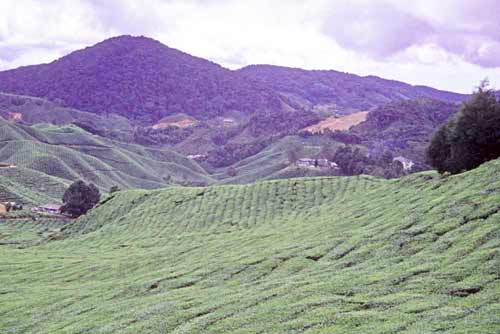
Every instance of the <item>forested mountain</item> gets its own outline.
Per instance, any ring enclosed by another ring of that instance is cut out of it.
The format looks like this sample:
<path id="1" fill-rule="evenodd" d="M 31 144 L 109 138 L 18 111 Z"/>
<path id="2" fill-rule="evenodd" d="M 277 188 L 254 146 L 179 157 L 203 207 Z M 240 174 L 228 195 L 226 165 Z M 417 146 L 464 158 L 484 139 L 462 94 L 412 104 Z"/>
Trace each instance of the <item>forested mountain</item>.
<path id="1" fill-rule="evenodd" d="M 182 113 L 201 119 L 209 119 L 229 113 L 239 112 L 248 116 L 257 112 L 278 113 L 295 110 L 321 108 L 326 105 L 329 110 L 345 113 L 360 109 L 364 110 L 393 101 L 423 97 L 455 102 L 464 99 L 463 95 L 440 91 L 426 87 L 415 86 L 371 76 L 364 77 L 333 71 L 310 71 L 265 65 L 249 66 L 237 71 L 231 71 L 205 59 L 195 57 L 168 47 L 155 40 L 144 37 L 121 36 L 106 40 L 91 47 L 76 51 L 49 64 L 28 66 L 0 73 L 0 91 L 46 98 L 57 101 L 67 106 L 95 113 L 113 113 L 152 124 L 167 115 Z"/>
<path id="2" fill-rule="evenodd" d="M 168 114 L 183 113 L 202 119 L 218 116 L 227 111 L 235 110 L 248 113 L 265 110 L 281 110 L 281 98 L 271 90 L 244 77 L 207 60 L 195 57 L 163 45 L 157 41 L 143 37 L 122 36 L 109 39 L 88 48 L 74 52 L 49 64 L 29 66 L 0 73 L 0 91 L 9 92 L 47 98 L 51 100 L 61 100 L 65 105 L 85 111 L 97 113 L 115 113 L 129 118 L 153 122 Z"/>
<path id="3" fill-rule="evenodd" d="M 314 70 L 310 71 L 301 69 L 267 65 L 253 65 L 241 69 L 239 72 L 251 79 L 269 86 L 278 92 L 286 94 L 291 100 L 308 108 L 321 107 L 328 108 L 336 113 L 343 114 L 358 110 L 365 110 L 391 102 L 410 99 L 429 98 L 452 102 L 459 102 L 465 99 L 466 95 L 437 90 L 433 88 L 422 86 L 414 86 L 398 81 L 384 79 L 374 76 L 363 77 L 352 74 L 329 70 Z"/>

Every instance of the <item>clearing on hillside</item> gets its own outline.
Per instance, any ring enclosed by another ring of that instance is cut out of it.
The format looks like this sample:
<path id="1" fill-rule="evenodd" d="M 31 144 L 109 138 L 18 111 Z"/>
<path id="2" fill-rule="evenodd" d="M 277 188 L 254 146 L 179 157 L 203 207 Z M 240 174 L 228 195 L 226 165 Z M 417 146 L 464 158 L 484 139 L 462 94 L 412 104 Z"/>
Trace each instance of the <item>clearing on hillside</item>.
<path id="1" fill-rule="evenodd" d="M 334 131 L 342 131 L 349 130 L 353 126 L 357 125 L 365 121 L 369 112 L 367 110 L 362 112 L 357 112 L 346 116 L 338 117 L 329 117 L 322 121 L 317 124 L 312 125 L 304 129 L 303 131 L 307 131 L 313 133 L 320 133 L 327 129 Z"/>

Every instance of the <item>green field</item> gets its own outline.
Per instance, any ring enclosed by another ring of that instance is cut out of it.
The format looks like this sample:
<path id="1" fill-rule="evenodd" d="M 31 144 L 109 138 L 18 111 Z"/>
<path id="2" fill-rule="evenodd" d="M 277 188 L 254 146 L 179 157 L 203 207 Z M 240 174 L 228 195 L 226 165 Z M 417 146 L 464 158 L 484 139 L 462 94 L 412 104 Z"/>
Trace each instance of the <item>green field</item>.
<path id="1" fill-rule="evenodd" d="M 380 333 L 500 333 L 500 159 L 467 173 L 444 178 L 434 173 L 422 173 L 395 180 L 381 180 L 370 177 L 309 178 L 268 181 L 248 185 L 125 191 L 114 194 L 87 215 L 72 223 L 44 220 L 37 222 L 9 219 L 0 224 L 0 333 Z M 62 240 L 48 241 L 56 232 Z"/>

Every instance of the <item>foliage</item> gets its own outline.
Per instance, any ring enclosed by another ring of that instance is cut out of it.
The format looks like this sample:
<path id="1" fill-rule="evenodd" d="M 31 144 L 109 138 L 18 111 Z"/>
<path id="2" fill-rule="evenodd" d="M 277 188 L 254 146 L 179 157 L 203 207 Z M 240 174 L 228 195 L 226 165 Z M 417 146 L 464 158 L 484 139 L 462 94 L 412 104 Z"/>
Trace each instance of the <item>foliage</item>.
<path id="1" fill-rule="evenodd" d="M 303 157 L 304 151 L 303 145 L 297 142 L 292 142 L 288 144 L 287 144 L 285 148 L 285 154 L 288 161 L 291 164 L 295 163 L 297 160 Z"/>
<path id="2" fill-rule="evenodd" d="M 48 98 L 53 101 L 58 100 L 64 105 L 98 114 L 113 113 L 144 123 L 152 124 L 165 116 L 182 113 L 201 119 L 207 119 L 222 115 L 226 111 L 236 110 L 246 113 L 251 113 L 269 108 L 273 110 L 281 110 L 280 98 L 273 90 L 207 60 L 194 57 L 182 52 L 168 47 L 155 40 L 144 37 L 121 36 L 108 39 L 91 47 L 70 54 L 50 64 L 26 67 L 19 69 L 0 73 L 0 91 Z"/>
<path id="3" fill-rule="evenodd" d="M 346 113 L 356 110 L 366 110 L 392 102 L 425 97 L 451 102 L 458 102 L 464 99 L 463 95 L 436 90 L 428 87 L 413 86 L 400 82 L 373 77 L 361 77 L 356 75 L 335 71 L 309 71 L 301 69 L 267 65 L 250 65 L 238 71 L 247 77 L 271 87 L 275 90 L 301 101 L 300 106 L 325 105 L 332 105 L 335 113 Z"/>
<path id="4" fill-rule="evenodd" d="M 401 155 L 417 163 L 422 164 L 426 164 L 426 150 L 433 132 L 458 112 L 458 105 L 435 100 L 423 99 L 395 102 L 379 107 L 369 113 L 366 121 L 352 128 L 349 132 L 361 139 L 363 145 L 367 146 L 372 154 L 381 155 L 385 151 L 391 151 L 395 156 Z"/>
<path id="5" fill-rule="evenodd" d="M 223 146 L 217 148 L 213 150 L 208 153 L 207 163 L 214 167 L 224 167 L 229 166 L 243 159 L 256 154 L 262 150 L 270 144 L 275 138 L 267 138 L 260 140 L 256 140 L 250 143 L 245 144 L 243 143 L 230 143 Z"/>
<path id="6" fill-rule="evenodd" d="M 155 129 L 151 127 L 147 127 L 137 126 L 134 131 L 134 142 L 143 145 L 152 145 L 165 146 L 178 144 L 190 136 L 193 132 L 193 128 L 182 128 L 174 126 L 170 126 L 163 128 L 159 129 Z"/>
<path id="7" fill-rule="evenodd" d="M 85 214 L 97 204 L 100 200 L 100 193 L 96 186 L 92 183 L 88 184 L 80 180 L 78 180 L 72 184 L 66 191 L 63 196 L 62 202 L 64 203 L 61 209 L 62 212 L 67 213 L 73 217 L 78 217 Z"/>
<path id="8" fill-rule="evenodd" d="M 482 84 L 477 91 L 468 102 L 464 103 L 457 117 L 441 127 L 435 134 L 428 149 L 427 154 L 430 163 L 440 172 L 448 171 L 452 173 L 458 173 L 466 170 L 470 170 L 485 162 L 496 158 L 500 156 L 500 103 L 492 90 L 488 89 L 486 85 Z"/>
<path id="9" fill-rule="evenodd" d="M 115 185 L 111 187 L 109 191 L 110 194 L 113 193 L 120 191 L 121 191 L 120 187 L 116 185 Z"/>

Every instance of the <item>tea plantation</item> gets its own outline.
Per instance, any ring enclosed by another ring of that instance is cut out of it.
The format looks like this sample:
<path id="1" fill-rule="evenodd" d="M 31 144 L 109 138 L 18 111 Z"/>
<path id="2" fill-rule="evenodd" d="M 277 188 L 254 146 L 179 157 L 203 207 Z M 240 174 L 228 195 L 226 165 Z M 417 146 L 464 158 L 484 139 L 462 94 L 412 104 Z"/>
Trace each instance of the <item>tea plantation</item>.
<path id="1" fill-rule="evenodd" d="M 500 163 L 497 159 L 475 170 L 451 177 L 443 177 L 433 173 L 422 173 L 395 180 L 381 180 L 370 177 L 334 177 L 287 179 L 244 185 L 121 191 L 107 198 L 87 215 L 72 223 L 4 221 L 0 223 L 0 239 L 20 242 L 0 244 L 0 333 L 372 333 L 488 333 L 500 333 Z M 46 236 L 51 230 L 60 232 L 59 241 Z"/>
<path id="2" fill-rule="evenodd" d="M 0 162 L 7 164 L 13 164 L 34 171 L 69 181 L 81 179 L 93 183 L 106 190 L 115 184 L 122 188 L 157 188 L 173 183 L 185 183 L 210 184 L 213 180 L 197 163 L 169 149 L 161 149 L 147 148 L 137 145 L 126 144 L 95 136 L 74 125 L 64 125 L 60 126 L 45 124 L 30 126 L 8 122 L 0 117 Z"/>

